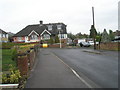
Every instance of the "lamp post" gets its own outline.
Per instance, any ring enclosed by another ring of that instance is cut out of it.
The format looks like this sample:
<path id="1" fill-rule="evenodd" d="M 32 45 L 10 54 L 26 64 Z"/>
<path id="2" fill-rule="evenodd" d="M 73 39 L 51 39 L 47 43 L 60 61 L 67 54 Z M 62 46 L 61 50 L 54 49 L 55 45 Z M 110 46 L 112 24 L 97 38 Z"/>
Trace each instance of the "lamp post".
<path id="1" fill-rule="evenodd" d="M 62 48 L 61 41 L 61 34 L 59 29 L 59 38 L 60 44 L 60 48 Z"/>

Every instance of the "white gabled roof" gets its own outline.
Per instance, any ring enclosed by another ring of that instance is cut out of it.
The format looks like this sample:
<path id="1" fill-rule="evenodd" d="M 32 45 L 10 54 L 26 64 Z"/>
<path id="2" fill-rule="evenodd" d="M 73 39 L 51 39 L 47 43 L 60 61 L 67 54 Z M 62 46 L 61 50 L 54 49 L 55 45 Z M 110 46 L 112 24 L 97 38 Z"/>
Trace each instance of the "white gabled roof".
<path id="1" fill-rule="evenodd" d="M 39 34 L 33 30 L 28 36 L 30 36 L 33 32 L 37 35 L 39 36 Z"/>
<path id="2" fill-rule="evenodd" d="M 46 31 L 50 36 L 51 34 L 51 33 L 45 29 L 41 34 L 42 36 Z"/>

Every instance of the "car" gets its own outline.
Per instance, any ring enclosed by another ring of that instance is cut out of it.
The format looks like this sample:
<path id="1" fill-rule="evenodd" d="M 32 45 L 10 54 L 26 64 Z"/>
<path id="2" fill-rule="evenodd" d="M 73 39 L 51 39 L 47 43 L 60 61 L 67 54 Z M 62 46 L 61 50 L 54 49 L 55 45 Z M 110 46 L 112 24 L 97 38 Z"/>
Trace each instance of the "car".
<path id="1" fill-rule="evenodd" d="M 81 42 L 79 43 L 81 47 L 90 47 L 91 46 L 89 42 Z"/>
<path id="2" fill-rule="evenodd" d="M 90 46 L 91 45 L 94 45 L 94 41 L 89 41 Z M 96 44 L 99 44 L 99 42 L 96 42 Z"/>

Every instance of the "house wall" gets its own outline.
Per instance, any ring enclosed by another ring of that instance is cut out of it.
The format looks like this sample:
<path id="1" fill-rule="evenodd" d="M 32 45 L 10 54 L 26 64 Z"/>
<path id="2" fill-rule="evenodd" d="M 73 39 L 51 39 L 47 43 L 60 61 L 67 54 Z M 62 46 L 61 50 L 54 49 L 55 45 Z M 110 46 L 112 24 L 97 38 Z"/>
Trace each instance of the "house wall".
<path id="1" fill-rule="evenodd" d="M 62 38 L 60 39 L 67 39 L 67 34 L 58 34 L 59 39 L 61 35 Z"/>
<path id="2" fill-rule="evenodd" d="M 39 36 L 37 40 L 30 40 L 30 37 L 26 36 L 22 36 L 24 37 L 13 37 L 14 42 L 27 42 L 25 43 L 30 42 L 39 42 L 40 41 L 40 37 Z M 20 40 L 20 38 L 21 38 L 21 39 Z"/>
<path id="3" fill-rule="evenodd" d="M 78 39 L 78 43 L 82 42 L 86 42 L 86 39 L 84 38 L 82 39 Z"/>
<path id="4" fill-rule="evenodd" d="M 25 36 L 21 37 L 13 37 L 14 42 L 24 42 L 25 40 Z"/>
<path id="5" fill-rule="evenodd" d="M 0 42 L 8 42 L 8 34 L 1 34 L 0 32 Z"/>

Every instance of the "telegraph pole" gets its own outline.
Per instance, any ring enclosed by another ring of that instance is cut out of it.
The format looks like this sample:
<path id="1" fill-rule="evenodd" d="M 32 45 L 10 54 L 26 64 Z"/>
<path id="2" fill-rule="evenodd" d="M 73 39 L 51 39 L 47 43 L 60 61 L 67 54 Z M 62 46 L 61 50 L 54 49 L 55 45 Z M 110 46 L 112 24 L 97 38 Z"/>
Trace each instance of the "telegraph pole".
<path id="1" fill-rule="evenodd" d="M 96 49 L 96 39 L 95 41 L 96 35 L 95 30 L 95 26 L 94 13 L 94 7 L 92 7 L 92 11 L 93 23 L 93 27 L 94 31 L 93 36 L 94 34 L 93 38 L 94 42 L 94 49 Z"/>

